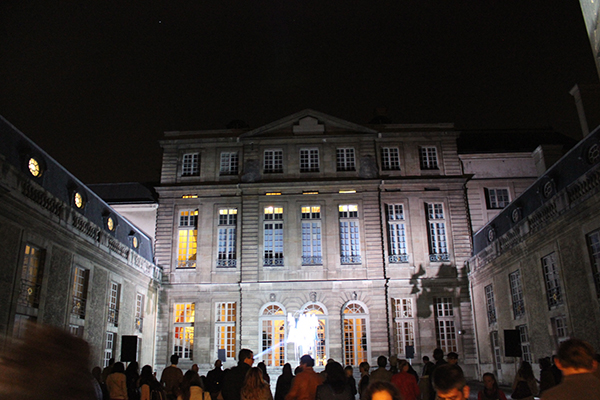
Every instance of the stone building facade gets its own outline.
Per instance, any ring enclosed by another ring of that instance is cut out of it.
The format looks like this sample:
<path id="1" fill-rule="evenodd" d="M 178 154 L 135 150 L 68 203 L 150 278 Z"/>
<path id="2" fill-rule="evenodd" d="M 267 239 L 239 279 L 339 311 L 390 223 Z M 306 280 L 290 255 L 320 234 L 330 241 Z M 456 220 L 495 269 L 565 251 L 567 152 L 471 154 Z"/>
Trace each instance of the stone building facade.
<path id="1" fill-rule="evenodd" d="M 596 349 L 600 348 L 600 277 L 599 273 L 600 255 L 600 131 L 597 130 L 585 138 L 477 232 L 473 237 L 474 255 L 468 262 L 469 278 L 471 283 L 479 362 L 483 372 L 494 372 L 502 383 L 511 383 L 517 368 L 515 363 L 518 359 L 506 356 L 505 330 L 518 330 L 520 339 L 516 344 L 521 350 L 523 359 L 535 365 L 539 358 L 554 355 L 560 342 L 570 337 L 588 340 Z"/>
<path id="2" fill-rule="evenodd" d="M 120 359 L 122 338 L 129 335 L 134 343 L 138 361 L 143 364 L 154 364 L 154 345 L 158 295 L 162 271 L 154 265 L 152 242 L 150 238 L 115 211 L 41 149 L 6 121 L 0 117 L 0 305 L 0 332 L 5 340 L 22 337 L 27 334 L 27 323 L 42 323 L 64 328 L 88 341 L 91 345 L 93 365 L 105 365 L 110 357 Z"/>
<path id="3" fill-rule="evenodd" d="M 156 233 L 156 263 L 163 268 L 163 284 L 158 315 L 156 359 L 158 369 L 165 366 L 171 353 L 180 354 L 182 368 L 196 362 L 206 369 L 220 356 L 231 367 L 240 348 L 251 348 L 270 368 L 296 362 L 301 353 L 312 353 L 320 367 L 329 357 L 355 367 L 364 359 L 373 365 L 379 355 L 406 357 L 414 350 L 415 364 L 438 347 L 459 353 L 466 373 L 475 377 L 476 350 L 467 277 L 464 264 L 471 254 L 470 228 L 464 189 L 466 181 L 457 152 L 457 133 L 451 124 L 409 125 L 359 125 L 311 110 L 305 110 L 259 128 L 166 133 L 162 141 L 163 159 Z"/>

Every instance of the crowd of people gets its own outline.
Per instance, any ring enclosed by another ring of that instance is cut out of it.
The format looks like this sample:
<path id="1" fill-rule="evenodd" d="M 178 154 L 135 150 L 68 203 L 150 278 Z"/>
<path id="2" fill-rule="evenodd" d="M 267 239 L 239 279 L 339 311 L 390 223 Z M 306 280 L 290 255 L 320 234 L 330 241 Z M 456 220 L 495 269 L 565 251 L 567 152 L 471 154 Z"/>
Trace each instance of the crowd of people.
<path id="1" fill-rule="evenodd" d="M 263 361 L 254 367 L 254 353 L 248 349 L 242 349 L 239 353 L 237 366 L 223 371 L 221 361 L 217 360 L 206 376 L 199 376 L 197 364 L 184 374 L 177 366 L 178 358 L 175 354 L 171 358 L 171 365 L 163 370 L 160 380 L 156 379 L 151 367 L 146 364 L 138 375 L 138 364 L 132 361 L 126 369 L 121 362 L 112 363 L 102 371 L 96 367 L 92 372 L 102 392 L 104 400 L 357 400 L 390 400 L 463 400 L 469 398 L 470 388 L 467 384 L 462 368 L 458 364 L 458 354 L 451 352 L 445 358 L 442 349 L 434 349 L 432 363 L 427 356 L 423 357 L 423 367 L 420 375 L 408 361 L 392 357 L 378 356 L 377 367 L 372 372 L 369 363 L 363 362 L 359 365 L 360 379 L 357 385 L 352 365 L 344 367 L 333 359 L 328 360 L 324 370 L 319 373 L 314 370 L 314 359 L 309 355 L 301 356 L 299 366 L 293 373 L 290 363 L 285 364 L 276 382 L 274 396 L 271 390 L 271 380 Z M 600 379 L 596 374 L 597 361 L 591 345 L 576 339 L 571 339 L 562 344 L 554 363 L 548 358 L 540 359 L 540 380 L 536 379 L 531 365 L 526 362 L 522 363 L 515 377 L 511 398 L 521 400 L 533 400 L 536 395 L 545 400 L 600 398 Z M 477 393 L 478 400 L 507 400 L 507 396 L 499 387 L 495 377 L 491 372 L 482 375 L 483 389 Z"/>

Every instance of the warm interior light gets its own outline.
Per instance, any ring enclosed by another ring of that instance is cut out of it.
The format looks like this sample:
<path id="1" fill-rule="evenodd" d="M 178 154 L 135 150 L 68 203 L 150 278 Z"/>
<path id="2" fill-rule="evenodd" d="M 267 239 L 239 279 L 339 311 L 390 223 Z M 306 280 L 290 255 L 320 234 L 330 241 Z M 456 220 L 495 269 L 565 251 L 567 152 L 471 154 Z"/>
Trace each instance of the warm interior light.
<path id="1" fill-rule="evenodd" d="M 304 190 L 303 195 L 316 195 L 320 193 L 317 191 L 305 191 Z"/>
<path id="2" fill-rule="evenodd" d="M 28 163 L 28 167 L 31 174 L 35 177 L 39 177 L 41 174 L 41 168 L 39 162 L 34 158 L 30 158 Z"/>
<path id="3" fill-rule="evenodd" d="M 198 195 L 183 195 L 182 197 L 183 199 L 198 198 Z"/>
<path id="4" fill-rule="evenodd" d="M 107 226 L 110 231 L 113 231 L 114 229 L 114 222 L 112 218 L 113 217 L 109 217 L 107 220 Z"/>
<path id="5" fill-rule="evenodd" d="M 76 192 L 74 196 L 74 202 L 76 207 L 78 208 L 82 208 L 84 204 L 83 198 L 81 194 L 78 192 Z"/>
<path id="6" fill-rule="evenodd" d="M 266 193 L 267 196 L 280 195 L 281 195 L 281 192 L 270 192 Z"/>
<path id="7" fill-rule="evenodd" d="M 339 193 L 341 194 L 345 194 L 356 193 L 356 190 L 340 190 Z"/>

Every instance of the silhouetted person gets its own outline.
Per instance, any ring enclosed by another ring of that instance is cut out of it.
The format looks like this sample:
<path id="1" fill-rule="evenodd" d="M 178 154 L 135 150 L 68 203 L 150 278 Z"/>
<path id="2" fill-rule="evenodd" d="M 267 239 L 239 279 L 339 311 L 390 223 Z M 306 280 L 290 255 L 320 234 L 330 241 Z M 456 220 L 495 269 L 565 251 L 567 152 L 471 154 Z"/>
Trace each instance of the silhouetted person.
<path id="1" fill-rule="evenodd" d="M 292 383 L 294 376 L 292 373 L 291 364 L 287 363 L 283 366 L 282 373 L 278 378 L 276 385 L 275 400 L 285 400 L 285 398 L 291 388 Z"/>
<path id="2" fill-rule="evenodd" d="M 241 392 L 241 400 L 274 400 L 270 389 L 270 385 L 264 381 L 263 371 L 259 367 L 254 367 L 247 372 Z"/>
<path id="3" fill-rule="evenodd" d="M 593 372 L 597 368 L 598 364 L 594 357 L 594 351 L 591 345 L 584 341 L 577 339 L 569 339 L 561 344 L 555 362 L 558 368 L 562 371 L 563 377 L 563 381 L 558 385 L 544 392 L 541 400 L 585 399 L 598 399 L 600 396 L 600 381 L 594 376 Z"/>
<path id="4" fill-rule="evenodd" d="M 201 378 L 196 371 L 190 370 L 185 373 L 179 388 L 179 393 L 176 400 L 206 400 L 209 396 L 207 392 L 205 397 L 205 393 L 202 386 Z"/>
<path id="5" fill-rule="evenodd" d="M 138 386 L 139 374 L 139 367 L 137 362 L 133 360 L 127 367 L 125 371 L 127 388 L 128 394 L 128 400 L 139 400 L 140 398 L 139 390 Z"/>
<path id="6" fill-rule="evenodd" d="M 224 400 L 240 400 L 241 390 L 242 389 L 247 372 L 251 369 L 254 361 L 254 356 L 252 351 L 248 349 L 241 349 L 238 354 L 238 365 L 228 370 L 226 370 L 223 376 L 221 384 L 221 392 Z"/>
<path id="7" fill-rule="evenodd" d="M 113 366 L 111 374 L 107 377 L 106 381 L 106 385 L 109 392 L 111 400 L 128 400 L 128 396 L 124 364 L 121 362 L 116 362 Z"/>
<path id="8" fill-rule="evenodd" d="M 263 380 L 268 384 L 270 384 L 270 377 L 267 372 L 266 365 L 263 361 L 262 361 L 257 364 L 257 368 L 259 368 L 263 374 Z"/>
<path id="9" fill-rule="evenodd" d="M 420 390 L 418 386 L 416 377 L 412 374 L 408 372 L 410 364 L 405 360 L 399 360 L 398 365 L 399 373 L 392 375 L 391 383 L 395 385 L 399 390 L 402 396 L 403 400 L 417 400 L 420 396 Z"/>
<path id="10" fill-rule="evenodd" d="M 435 361 L 434 366 L 430 369 L 429 398 L 431 400 L 435 400 L 436 393 L 433 385 L 433 381 L 432 377 L 437 367 L 444 365 L 448 363 L 444 360 L 444 351 L 440 348 L 436 348 L 433 352 L 433 357 Z"/>
<path id="11" fill-rule="evenodd" d="M 348 385 L 352 394 L 353 399 L 354 399 L 357 392 L 356 382 L 354 377 L 353 374 L 353 370 L 352 366 L 349 365 L 344 368 L 346 374 L 347 382 Z"/>
<path id="12" fill-rule="evenodd" d="M 300 359 L 300 365 L 303 371 L 296 375 L 293 381 L 292 386 L 285 400 L 315 400 L 316 392 L 318 386 L 323 383 L 323 378 L 313 370 L 314 360 L 310 355 L 303 355 Z"/>
<path id="13" fill-rule="evenodd" d="M 354 396 L 347 383 L 347 379 L 346 374 L 342 365 L 335 361 L 327 362 L 326 368 L 327 376 L 323 384 L 322 384 L 317 387 L 315 399 L 318 400 L 353 400 Z"/>
<path id="14" fill-rule="evenodd" d="M 174 354 L 170 357 L 171 365 L 164 369 L 161 375 L 160 382 L 163 386 L 168 400 L 176 400 L 179 389 L 179 386 L 183 379 L 183 373 L 179 367 L 177 367 L 179 359 L 179 355 Z"/>
<path id="15" fill-rule="evenodd" d="M 378 368 L 370 373 L 370 383 L 378 381 L 390 382 L 393 374 L 386 369 L 387 363 L 387 358 L 381 354 L 377 359 Z"/>
<path id="16" fill-rule="evenodd" d="M 223 376 L 224 372 L 222 368 L 222 360 L 216 360 L 214 364 L 214 369 L 208 372 L 206 378 L 206 389 L 211 395 L 212 400 L 217 400 L 218 395 L 221 390 L 221 383 Z"/>
<path id="17" fill-rule="evenodd" d="M 364 399 L 365 394 L 370 382 L 370 376 L 369 374 L 370 370 L 370 366 L 368 362 L 364 361 L 359 364 L 359 371 L 361 375 L 360 380 L 358 384 L 358 389 L 359 399 Z"/>

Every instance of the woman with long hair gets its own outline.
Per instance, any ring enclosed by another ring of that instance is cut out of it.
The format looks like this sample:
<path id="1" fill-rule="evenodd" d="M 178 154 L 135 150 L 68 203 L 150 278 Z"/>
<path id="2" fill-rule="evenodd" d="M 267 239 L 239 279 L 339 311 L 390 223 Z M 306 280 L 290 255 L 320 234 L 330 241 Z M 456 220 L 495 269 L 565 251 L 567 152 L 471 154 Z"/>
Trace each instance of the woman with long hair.
<path id="1" fill-rule="evenodd" d="M 354 398 L 347 383 L 347 378 L 344 369 L 340 363 L 333 361 L 327 363 L 325 370 L 326 374 L 326 378 L 325 382 L 317 387 L 316 396 L 316 400 L 353 400 Z"/>
<path id="2" fill-rule="evenodd" d="M 478 392 L 478 400 L 507 400 L 507 399 L 503 391 L 499 389 L 495 376 L 491 373 L 485 373 L 482 378 L 484 385 L 484 389 Z"/>
<path id="3" fill-rule="evenodd" d="M 526 361 L 523 361 L 518 371 L 512 386 L 513 392 L 514 393 L 510 396 L 514 399 L 525 400 L 533 400 L 534 396 L 538 394 L 538 389 L 537 382 L 534 376 L 532 367 L 530 363 Z"/>
<path id="4" fill-rule="evenodd" d="M 285 400 L 285 397 L 289 391 L 291 387 L 294 376 L 292 372 L 291 365 L 287 362 L 283 367 L 282 374 L 278 377 L 276 385 L 275 400 Z"/>
<path id="5" fill-rule="evenodd" d="M 126 382 L 126 378 L 124 365 L 122 362 L 118 362 L 113 365 L 112 372 L 106 379 L 106 385 L 110 395 L 111 400 L 127 400 L 128 396 Z"/>
<path id="6" fill-rule="evenodd" d="M 128 400 L 140 400 L 140 394 L 138 388 L 139 388 L 138 384 L 139 376 L 139 366 L 137 362 L 133 360 L 128 366 L 125 371 L 126 379 L 126 383 L 128 394 Z"/>
<path id="7" fill-rule="evenodd" d="M 182 381 L 180 387 L 179 395 L 177 396 L 177 400 L 210 400 L 210 394 L 204 391 L 202 387 L 202 381 L 200 377 L 196 371 L 190 370 L 185 373 Z"/>
<path id="8" fill-rule="evenodd" d="M 274 400 L 269 385 L 263 380 L 263 373 L 258 367 L 253 367 L 247 372 L 241 392 L 241 400 Z"/>
<path id="9" fill-rule="evenodd" d="M 146 365 L 142 368 L 139 380 L 140 396 L 140 400 L 151 400 L 151 391 L 159 391 L 163 392 L 163 386 L 158 382 L 153 373 L 152 367 L 150 365 Z"/>
<path id="10" fill-rule="evenodd" d="M 409 371 L 409 363 L 405 360 L 398 360 L 398 372 L 392 376 L 391 383 L 397 387 L 401 394 L 404 400 L 417 400 L 420 396 L 420 391 L 419 387 L 417 383 L 417 379 Z"/>

